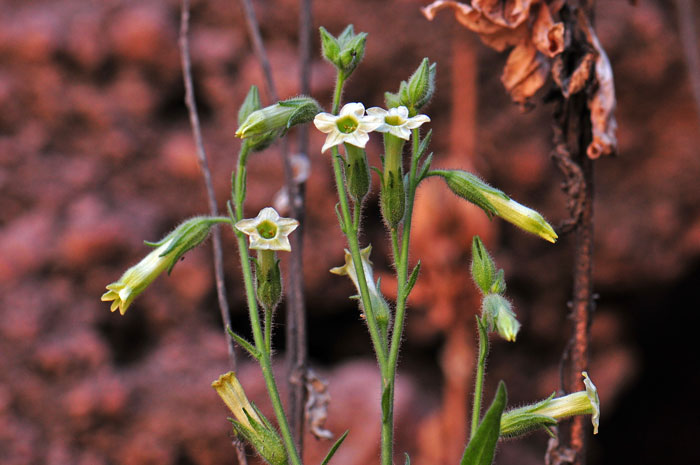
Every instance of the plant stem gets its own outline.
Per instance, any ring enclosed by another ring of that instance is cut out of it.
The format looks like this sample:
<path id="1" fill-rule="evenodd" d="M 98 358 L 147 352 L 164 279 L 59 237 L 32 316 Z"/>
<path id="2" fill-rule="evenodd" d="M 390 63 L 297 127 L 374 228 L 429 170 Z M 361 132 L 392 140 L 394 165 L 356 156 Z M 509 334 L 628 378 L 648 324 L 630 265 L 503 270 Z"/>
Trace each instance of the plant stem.
<path id="1" fill-rule="evenodd" d="M 301 460 L 297 451 L 277 388 L 271 364 L 270 351 L 266 349 L 265 337 L 262 330 L 253 279 L 248 248 L 245 235 L 234 228 L 237 240 L 250 318 L 255 346 L 262 354 L 259 361 L 267 389 L 278 423 L 279 427 L 290 462 L 294 465 L 301 465 Z M 234 190 L 235 214 L 238 222 L 243 218 L 243 202 L 245 190 L 242 183 L 245 182 L 245 159 L 248 153 L 247 144 L 244 143 L 239 154 L 238 168 L 236 172 Z"/>
<path id="2" fill-rule="evenodd" d="M 476 317 L 479 340 L 479 352 L 475 384 L 473 408 L 470 435 L 470 439 L 474 437 L 480 422 L 480 412 L 483 394 L 483 386 L 486 360 L 489 349 L 489 344 L 488 335 L 485 322 L 478 317 Z"/>

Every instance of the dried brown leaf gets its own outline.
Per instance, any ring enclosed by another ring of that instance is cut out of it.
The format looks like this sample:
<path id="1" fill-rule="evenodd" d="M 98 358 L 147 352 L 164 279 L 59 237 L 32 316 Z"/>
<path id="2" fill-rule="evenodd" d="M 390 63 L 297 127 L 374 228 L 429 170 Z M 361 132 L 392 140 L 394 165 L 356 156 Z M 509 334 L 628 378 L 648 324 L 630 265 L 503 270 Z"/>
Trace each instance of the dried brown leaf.
<path id="1" fill-rule="evenodd" d="M 616 134 L 617 124 L 614 114 L 616 103 L 614 79 L 610 62 L 591 26 L 588 25 L 588 36 L 591 43 L 597 52 L 597 58 L 595 64 L 595 76 L 597 83 L 596 91 L 589 97 L 588 104 L 591 115 L 592 135 L 592 140 L 587 149 L 588 158 L 595 159 L 603 155 L 610 155 L 616 153 L 617 143 Z"/>
<path id="2" fill-rule="evenodd" d="M 564 58 L 560 55 L 555 58 L 552 67 L 552 75 L 555 82 L 561 90 L 563 95 L 567 98 L 581 91 L 589 80 L 591 76 L 591 72 L 596 59 L 596 54 L 592 52 L 588 52 L 582 57 L 572 72 L 568 71 L 564 63 Z"/>
<path id="3" fill-rule="evenodd" d="M 541 4 L 536 18 L 533 24 L 532 31 L 532 41 L 539 51 L 549 57 L 552 58 L 559 54 L 563 51 L 565 46 L 564 39 L 564 25 L 560 22 L 554 22 L 550 11 L 547 5 Z"/>
<path id="4" fill-rule="evenodd" d="M 328 406 L 330 402 L 330 395 L 328 391 L 328 382 L 319 377 L 313 370 L 309 369 L 306 375 L 306 387 L 308 399 L 305 406 L 305 415 L 311 431 L 314 436 L 319 439 L 333 439 L 333 433 L 324 427 L 328 415 Z"/>
<path id="5" fill-rule="evenodd" d="M 531 5 L 538 2 L 538 0 L 472 0 L 471 4 L 473 8 L 479 11 L 492 22 L 507 28 L 513 29 L 524 23 L 529 17 Z"/>
<path id="6" fill-rule="evenodd" d="M 504 86 L 511 96 L 514 101 L 522 105 L 526 103 L 546 82 L 549 71 L 549 64 L 547 60 L 530 41 L 523 41 L 511 51 L 504 68 L 501 80 Z"/>

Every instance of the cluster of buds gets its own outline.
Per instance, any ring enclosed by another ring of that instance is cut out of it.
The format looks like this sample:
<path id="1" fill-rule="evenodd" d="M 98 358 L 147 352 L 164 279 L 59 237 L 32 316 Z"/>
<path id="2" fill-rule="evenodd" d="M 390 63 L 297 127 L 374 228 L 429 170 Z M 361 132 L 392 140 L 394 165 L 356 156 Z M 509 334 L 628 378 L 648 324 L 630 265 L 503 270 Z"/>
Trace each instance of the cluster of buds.
<path id="1" fill-rule="evenodd" d="M 472 242 L 472 256 L 471 273 L 474 280 L 483 295 L 482 302 L 482 317 L 488 331 L 496 330 L 502 338 L 508 341 L 514 342 L 520 327 L 519 323 L 509 301 L 503 295 L 506 289 L 503 269 L 497 270 L 493 260 L 479 237 L 475 236 Z"/>
<path id="2" fill-rule="evenodd" d="M 429 63 L 428 58 L 424 58 L 420 65 L 408 80 L 400 83 L 399 91 L 396 93 L 385 92 L 385 100 L 387 107 L 392 108 L 402 106 L 407 107 L 411 116 L 416 115 L 420 109 L 430 101 L 434 93 L 435 89 L 436 63 Z"/>
<path id="3" fill-rule="evenodd" d="M 337 38 L 333 36 L 324 28 L 320 26 L 320 32 L 323 57 L 337 68 L 336 69 L 346 78 L 349 77 L 362 60 L 364 56 L 367 33 L 354 34 L 353 25 L 348 25 Z"/>

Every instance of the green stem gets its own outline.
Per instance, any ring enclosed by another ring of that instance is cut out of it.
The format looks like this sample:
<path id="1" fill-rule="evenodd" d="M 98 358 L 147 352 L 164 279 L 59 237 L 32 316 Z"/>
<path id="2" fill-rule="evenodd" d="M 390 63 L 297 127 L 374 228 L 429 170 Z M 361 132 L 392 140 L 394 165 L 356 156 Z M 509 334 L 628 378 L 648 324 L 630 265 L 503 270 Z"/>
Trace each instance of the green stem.
<path id="1" fill-rule="evenodd" d="M 294 465 L 302 465 L 301 461 L 294 442 L 272 371 L 270 352 L 265 350 L 266 344 L 261 326 L 247 243 L 245 235 L 234 228 L 237 240 L 250 320 L 253 331 L 253 335 L 255 346 L 262 354 L 259 361 L 268 393 L 278 422 L 279 427 L 290 462 Z M 235 213 L 238 221 L 242 219 L 245 194 L 245 166 L 246 158 L 248 153 L 247 144 L 244 143 L 239 154 L 238 167 L 236 172 L 234 190 Z"/>
<path id="2" fill-rule="evenodd" d="M 271 343 L 272 325 L 272 321 L 273 309 L 268 308 L 264 308 L 265 319 L 264 326 L 265 345 L 265 349 L 269 357 L 271 357 Z"/>
<path id="3" fill-rule="evenodd" d="M 342 72 L 338 71 L 334 93 L 332 108 L 332 114 L 337 115 L 339 111 L 342 91 L 346 78 Z"/>
<path id="4" fill-rule="evenodd" d="M 353 265 L 357 274 L 360 290 L 360 294 L 371 338 L 382 374 L 383 378 L 386 368 L 386 354 L 384 346 L 381 342 L 380 333 L 376 321 L 371 301 L 360 253 L 359 241 L 357 235 L 357 230 L 351 217 L 347 196 L 345 191 L 341 165 L 341 159 L 338 153 L 337 147 L 332 147 L 332 161 L 341 210 L 343 225 L 351 255 L 353 260 Z"/>
<path id="5" fill-rule="evenodd" d="M 479 352 L 475 385 L 472 419 L 470 434 L 470 439 L 473 438 L 480 423 L 480 414 L 483 392 L 483 385 L 485 369 L 486 359 L 489 349 L 489 343 L 485 320 L 483 322 L 478 316 L 476 317 L 479 337 Z"/>
<path id="6" fill-rule="evenodd" d="M 393 413 L 394 389 L 397 366 L 398 356 L 404 325 L 407 298 L 406 289 L 408 270 L 408 256 L 413 208 L 417 185 L 416 176 L 418 161 L 418 154 L 420 143 L 420 134 L 418 129 L 413 129 L 413 146 L 404 221 L 401 237 L 401 246 L 399 250 L 397 233 L 395 229 L 391 231 L 395 265 L 397 269 L 397 281 L 398 285 L 396 310 L 389 355 L 387 374 L 387 383 L 390 390 L 390 411 L 385 413 L 382 428 L 382 465 L 391 465 L 393 461 Z"/>

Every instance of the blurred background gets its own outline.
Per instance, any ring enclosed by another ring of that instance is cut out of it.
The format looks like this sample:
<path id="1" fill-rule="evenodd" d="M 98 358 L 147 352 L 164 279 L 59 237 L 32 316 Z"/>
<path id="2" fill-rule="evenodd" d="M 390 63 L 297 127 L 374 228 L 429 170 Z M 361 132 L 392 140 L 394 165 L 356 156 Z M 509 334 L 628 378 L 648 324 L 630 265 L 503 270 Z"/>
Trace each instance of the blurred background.
<path id="1" fill-rule="evenodd" d="M 188 254 L 169 277 L 160 277 L 121 317 L 98 299 L 105 287 L 150 250 L 141 241 L 158 239 L 183 219 L 209 210 L 186 111 L 178 46 L 179 2 L 175 0 L 4 0 L 0 5 L 0 462 L 7 465 L 36 464 L 222 464 L 235 462 L 226 409 L 209 384 L 229 368 L 215 292 L 209 244 Z M 636 6 L 619 0 L 598 2 L 595 27 L 616 73 L 619 156 L 596 161 L 595 289 L 599 296 L 592 331 L 590 374 L 599 388 L 602 405 L 601 431 L 589 440 L 589 464 L 699 463 L 696 395 L 700 389 L 695 349 L 700 283 L 700 170 L 698 117 L 679 31 L 678 17 L 697 23 L 699 5 L 691 18 L 667 0 L 640 0 Z M 559 361 L 571 331 L 566 305 L 571 294 L 572 236 L 550 245 L 453 198 L 440 181 L 428 181 L 419 189 L 411 257 L 423 261 L 422 273 L 411 299 L 397 391 L 397 461 L 406 450 L 417 464 L 456 463 L 464 444 L 475 352 L 474 317 L 479 302 L 468 272 L 472 234 L 480 233 L 505 273 L 510 297 L 523 327 L 514 345 L 494 338 L 488 367 L 486 396 L 490 398 L 499 379 L 505 379 L 513 405 L 542 398 L 559 388 Z M 430 23 L 419 13 L 424 1 L 314 1 L 314 32 L 320 24 L 336 35 L 348 24 L 369 34 L 365 59 L 347 85 L 344 99 L 381 107 L 384 91 L 395 91 L 426 55 L 437 64 L 437 94 L 426 111 L 432 119 L 434 166 L 470 169 L 517 200 L 544 213 L 554 225 L 567 218 L 561 175 L 550 160 L 552 107 L 537 99 L 535 108 L 525 114 L 512 104 L 499 79 L 506 56 L 485 47 L 446 11 Z M 336 435 L 350 428 L 350 435 L 334 459 L 336 465 L 374 462 L 379 454 L 379 382 L 367 334 L 354 301 L 350 281 L 327 272 L 343 262 L 343 242 L 333 210 L 335 196 L 329 157 L 320 154 L 323 135 L 312 129 L 304 255 L 310 363 L 328 381 L 331 400 L 327 425 Z M 251 84 L 265 88 L 259 65 L 251 50 L 239 1 L 195 0 L 192 5 L 191 48 L 195 89 L 219 207 L 224 208 L 240 142 L 234 136 L 239 106 Z M 298 94 L 298 1 L 267 0 L 254 2 L 279 93 L 284 98 Z M 283 184 L 279 144 L 249 159 L 248 217 L 270 203 Z M 387 296 L 395 288 L 387 258 L 388 250 L 375 195 L 367 202 L 365 243 L 373 243 L 373 259 Z M 246 335 L 248 326 L 235 244 L 229 231 L 224 231 L 226 282 L 235 330 Z M 548 436 L 538 433 L 499 446 L 497 464 L 542 464 Z M 257 366 L 240 353 L 238 371 L 247 393 L 266 412 L 271 412 Z M 335 73 L 316 53 L 312 63 L 312 95 L 329 108 Z M 306 462 L 318 463 L 331 444 L 306 437 Z M 380 142 L 375 136 L 367 147 L 373 164 L 379 164 Z M 276 347 L 284 347 L 284 317 L 279 313 Z M 321 50 L 316 31 L 312 49 Z"/>

